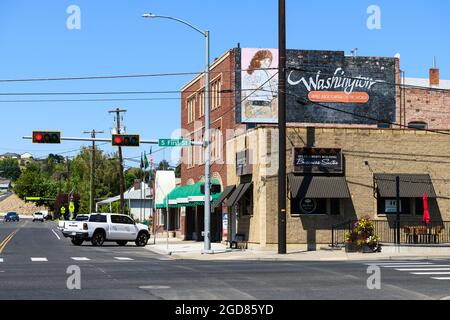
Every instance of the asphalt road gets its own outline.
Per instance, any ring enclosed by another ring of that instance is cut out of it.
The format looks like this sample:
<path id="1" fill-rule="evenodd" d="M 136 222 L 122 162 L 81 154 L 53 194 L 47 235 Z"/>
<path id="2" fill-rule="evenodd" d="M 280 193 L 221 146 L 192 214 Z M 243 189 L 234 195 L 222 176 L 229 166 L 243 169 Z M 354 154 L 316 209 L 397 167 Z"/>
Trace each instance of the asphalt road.
<path id="1" fill-rule="evenodd" d="M 23 221 L 17 223 L 0 223 L 0 295 L 0 299 L 146 299 L 216 299 L 225 300 L 258 299 L 348 299 L 352 300 L 369 299 L 441 299 L 450 296 L 450 280 L 433 278 L 450 278 L 450 261 L 413 261 L 379 262 L 381 273 L 381 290 L 368 290 L 367 285 L 367 264 L 363 262 L 308 262 L 202 261 L 176 260 L 155 254 L 146 249 L 133 246 L 119 247 L 113 244 L 98 248 L 87 244 L 80 247 L 74 246 L 57 231 L 55 223 Z M 77 265 L 81 272 L 81 290 L 71 290 L 67 289 L 67 267 Z M 444 273 L 448 271 L 448 275 L 430 275 L 428 269 L 433 273 Z M 2 241 L 12 233 L 13 237 L 6 243 Z M 412 273 L 428 273 L 418 275 Z"/>

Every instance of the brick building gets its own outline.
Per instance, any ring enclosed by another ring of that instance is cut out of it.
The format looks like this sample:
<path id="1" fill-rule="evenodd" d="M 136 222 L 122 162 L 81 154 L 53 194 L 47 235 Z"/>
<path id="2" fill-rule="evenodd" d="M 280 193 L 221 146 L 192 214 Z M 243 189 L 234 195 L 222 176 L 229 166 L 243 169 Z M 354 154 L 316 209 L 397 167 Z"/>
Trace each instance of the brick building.
<path id="1" fill-rule="evenodd" d="M 413 128 L 450 129 L 450 121 L 446 112 L 450 100 L 449 81 L 439 80 L 439 72 L 436 68 L 430 69 L 430 79 L 414 79 L 402 77 L 399 58 L 390 58 L 345 56 L 343 52 L 329 51 L 288 50 L 289 83 L 287 112 L 289 125 L 291 142 L 296 140 L 295 147 L 300 148 L 310 141 L 311 126 L 317 128 L 313 137 L 319 142 L 311 145 L 323 148 L 350 150 L 355 154 L 345 156 L 345 169 L 354 170 L 348 164 L 354 162 L 351 157 L 360 152 L 365 156 L 369 152 L 385 154 L 405 146 L 399 137 L 419 139 L 408 144 L 407 151 L 409 155 L 420 154 L 420 144 L 423 140 L 422 131 L 408 130 L 386 123 L 396 123 Z M 275 89 L 277 51 L 273 49 L 255 49 L 233 48 L 214 61 L 211 67 L 211 122 L 212 164 L 211 169 L 213 184 L 220 185 L 221 197 L 214 197 L 211 232 L 214 241 L 229 239 L 241 231 L 251 243 L 261 246 L 273 245 L 276 214 L 276 173 L 269 174 L 260 172 L 265 165 L 252 162 L 252 158 L 263 155 L 263 163 L 275 159 L 277 151 L 264 152 L 260 150 L 277 150 L 276 142 L 267 137 L 275 135 L 271 130 L 277 122 L 277 99 Z M 182 150 L 181 187 L 172 194 L 179 198 L 168 200 L 174 215 L 179 215 L 178 236 L 185 239 L 202 240 L 203 220 L 203 205 L 200 191 L 204 176 L 204 156 L 201 147 L 189 147 Z M 184 137 L 201 142 L 204 129 L 204 77 L 200 74 L 182 88 L 181 123 Z M 331 221 L 342 221 L 348 213 L 357 218 L 363 212 L 374 212 L 373 201 L 366 195 L 360 199 L 361 191 L 349 187 L 351 197 L 359 197 L 356 201 L 337 201 L 331 199 L 321 203 L 322 209 L 329 213 L 338 207 L 343 214 L 325 218 L 326 231 L 321 231 L 314 234 L 315 244 L 329 241 Z M 411 174 L 428 174 L 431 169 L 411 167 L 404 158 L 398 161 L 389 160 L 392 169 L 381 169 L 380 174 L 406 173 Z M 293 219 L 290 224 L 299 235 L 290 239 L 291 243 L 300 245 L 312 242 L 303 233 L 306 226 Z M 426 139 L 437 142 L 429 147 L 432 155 L 438 157 L 438 146 L 446 136 L 425 135 Z M 378 146 L 371 143 L 374 137 L 383 138 Z M 327 143 L 319 143 L 325 137 L 331 140 Z M 308 97 L 301 104 L 298 97 Z M 287 151 L 292 159 L 292 145 Z M 300 221 L 311 219 L 302 215 Z M 265 188 L 261 187 L 261 181 L 268 184 Z M 352 109 L 358 116 L 347 112 Z M 370 184 L 365 176 L 364 184 Z M 346 141 L 335 136 L 346 137 Z M 267 71 L 258 73 L 259 68 Z M 253 86 L 257 78 L 258 86 Z M 313 228 L 314 222 L 307 227 Z"/>

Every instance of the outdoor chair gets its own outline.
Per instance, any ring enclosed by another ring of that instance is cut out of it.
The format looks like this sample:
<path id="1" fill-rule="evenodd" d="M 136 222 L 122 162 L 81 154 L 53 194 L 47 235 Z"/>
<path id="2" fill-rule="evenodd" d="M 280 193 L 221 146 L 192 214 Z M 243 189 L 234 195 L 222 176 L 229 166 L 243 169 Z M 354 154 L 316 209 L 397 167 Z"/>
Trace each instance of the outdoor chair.
<path id="1" fill-rule="evenodd" d="M 410 227 L 406 226 L 405 228 L 404 226 L 404 231 L 407 243 L 413 243 L 414 241 L 414 233 L 412 232 Z"/>

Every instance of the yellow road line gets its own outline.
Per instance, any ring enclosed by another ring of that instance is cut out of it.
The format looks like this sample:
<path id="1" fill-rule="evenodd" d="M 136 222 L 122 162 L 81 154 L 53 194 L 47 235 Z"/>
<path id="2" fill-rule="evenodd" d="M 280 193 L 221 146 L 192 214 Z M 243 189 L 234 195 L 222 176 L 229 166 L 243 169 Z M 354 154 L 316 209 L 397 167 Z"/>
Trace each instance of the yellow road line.
<path id="1" fill-rule="evenodd" d="M 7 245 L 12 239 L 19 230 L 20 229 L 17 229 L 7 236 L 0 244 L 0 254 L 2 254 Z"/>

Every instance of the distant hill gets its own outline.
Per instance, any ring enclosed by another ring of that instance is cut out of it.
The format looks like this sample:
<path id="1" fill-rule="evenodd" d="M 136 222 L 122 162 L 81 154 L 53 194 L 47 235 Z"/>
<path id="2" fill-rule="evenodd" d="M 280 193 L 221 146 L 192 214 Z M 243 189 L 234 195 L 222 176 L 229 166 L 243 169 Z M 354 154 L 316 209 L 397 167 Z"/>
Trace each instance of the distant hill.
<path id="1" fill-rule="evenodd" d="M 0 213 L 4 213 L 12 211 L 22 215 L 31 215 L 36 212 L 43 210 L 48 210 L 45 206 L 37 207 L 34 203 L 30 202 L 26 202 L 20 199 L 17 195 L 13 194 L 2 201 L 0 201 Z"/>

